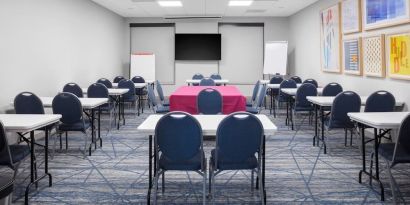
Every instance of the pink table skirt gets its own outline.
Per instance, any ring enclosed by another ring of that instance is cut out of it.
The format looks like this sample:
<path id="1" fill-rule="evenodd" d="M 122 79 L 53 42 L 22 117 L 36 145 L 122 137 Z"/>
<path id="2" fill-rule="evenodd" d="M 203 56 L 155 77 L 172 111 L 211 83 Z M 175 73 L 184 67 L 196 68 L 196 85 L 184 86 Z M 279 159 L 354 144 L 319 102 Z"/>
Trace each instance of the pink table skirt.
<path id="1" fill-rule="evenodd" d="M 182 86 L 175 91 L 170 97 L 170 111 L 182 111 L 187 112 L 191 114 L 198 114 L 197 105 L 197 97 L 200 91 L 206 88 L 213 88 L 219 91 L 223 98 L 223 114 L 229 114 L 235 112 L 242 111 L 246 111 L 246 99 L 235 86 Z"/>

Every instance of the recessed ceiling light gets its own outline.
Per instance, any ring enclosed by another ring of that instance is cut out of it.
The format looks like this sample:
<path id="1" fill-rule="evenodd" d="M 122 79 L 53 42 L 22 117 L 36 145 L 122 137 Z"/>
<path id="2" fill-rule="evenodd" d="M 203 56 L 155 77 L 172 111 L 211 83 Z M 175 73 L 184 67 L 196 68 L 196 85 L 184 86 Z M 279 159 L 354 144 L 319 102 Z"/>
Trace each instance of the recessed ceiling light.
<path id="1" fill-rule="evenodd" d="M 229 1 L 229 6 L 250 6 L 253 2 L 253 0 L 233 0 Z"/>
<path id="2" fill-rule="evenodd" d="M 181 1 L 158 1 L 158 4 L 163 7 L 181 7 L 183 6 Z"/>

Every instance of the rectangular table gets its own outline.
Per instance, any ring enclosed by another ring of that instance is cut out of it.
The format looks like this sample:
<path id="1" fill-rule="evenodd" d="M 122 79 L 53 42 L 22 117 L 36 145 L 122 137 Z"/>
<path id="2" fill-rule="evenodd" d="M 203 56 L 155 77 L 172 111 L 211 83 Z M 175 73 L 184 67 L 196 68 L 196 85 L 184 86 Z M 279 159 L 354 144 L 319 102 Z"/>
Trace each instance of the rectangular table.
<path id="1" fill-rule="evenodd" d="M 155 128 L 158 122 L 163 115 L 150 115 L 137 129 L 141 132 L 148 135 L 149 137 L 149 184 L 147 198 L 147 204 L 150 204 L 150 195 L 153 184 L 151 183 L 153 182 L 152 169 L 154 168 L 155 173 L 155 165 L 153 168 L 152 165 L 153 164 L 152 160 L 155 159 L 153 152 L 153 137 L 155 134 Z M 204 136 L 216 136 L 216 132 L 218 127 L 220 123 L 227 115 L 193 115 L 197 119 L 201 126 L 202 130 Z M 277 130 L 276 125 L 265 115 L 256 115 L 261 122 L 263 126 L 264 130 L 264 134 L 262 150 L 262 183 L 263 189 L 265 192 L 265 139 L 267 135 L 270 136 L 275 134 Z M 265 203 L 266 201 L 266 193 L 265 195 Z"/>
<path id="2" fill-rule="evenodd" d="M 197 105 L 197 97 L 200 91 L 207 88 L 212 88 L 218 90 L 221 94 L 223 98 L 223 113 L 228 114 L 239 111 L 246 111 L 246 97 L 242 95 L 238 89 L 234 86 L 183 86 L 178 88 L 175 92 L 171 94 L 170 99 L 170 111 L 183 111 L 187 112 L 191 114 L 198 114 Z"/>
<path id="3" fill-rule="evenodd" d="M 227 79 L 216 79 L 213 81 L 217 84 L 223 84 L 225 87 L 229 82 L 229 80 Z M 186 79 L 186 84 L 187 82 L 188 86 L 192 84 L 199 84 L 201 80 L 197 79 L 199 80 L 195 79 L 188 79 L 187 81 Z"/>
<path id="4" fill-rule="evenodd" d="M 49 187 L 53 186 L 52 185 L 52 175 L 48 171 L 48 140 L 49 135 L 48 130 L 48 126 L 58 123 L 62 115 L 47 114 L 37 115 L 13 114 L 0 114 L 0 120 L 3 124 L 6 132 L 26 133 L 30 132 L 31 162 L 30 160 L 31 165 L 30 169 L 31 173 L 30 178 L 30 183 L 27 185 L 25 195 L 25 204 L 28 204 L 28 194 L 32 185 L 37 183 L 44 178 L 48 176 L 49 180 Z M 34 152 L 35 144 L 34 131 L 44 127 L 45 129 L 45 147 L 44 145 L 45 153 L 45 160 L 44 164 L 45 168 L 45 172 L 44 175 L 38 178 L 34 175 L 34 171 L 35 151 Z"/>
<path id="5" fill-rule="evenodd" d="M 135 88 L 142 88 L 146 87 L 149 83 L 134 83 Z M 113 88 L 118 88 L 118 83 L 112 83 Z"/>
<path id="6" fill-rule="evenodd" d="M 378 149 L 379 147 L 378 138 L 382 137 L 389 131 L 393 129 L 399 129 L 403 120 L 410 114 L 410 112 L 368 112 L 364 113 L 347 113 L 351 120 L 357 122 L 361 129 L 362 151 L 362 169 L 359 173 L 359 183 L 362 183 L 362 175 L 363 173 L 369 176 L 370 178 L 375 180 L 379 183 L 381 191 L 381 200 L 384 201 L 384 189 L 383 185 L 380 180 L 379 175 L 379 162 Z M 365 137 L 365 130 L 366 126 L 374 128 L 374 139 L 375 167 L 376 172 L 375 176 L 370 172 L 366 171 L 366 157 L 365 150 L 366 146 Z M 378 132 L 378 130 L 386 130 L 383 132 Z"/>
<path id="7" fill-rule="evenodd" d="M 313 146 L 315 146 L 316 140 L 317 138 L 317 143 L 319 146 L 319 141 L 320 139 L 318 135 L 318 111 L 320 111 L 321 123 L 322 123 L 321 130 L 322 139 L 321 140 L 323 144 L 324 142 L 324 152 L 326 155 L 326 144 L 324 141 L 324 125 L 323 127 L 324 121 L 324 108 L 328 108 L 333 106 L 333 102 L 336 97 L 322 96 L 308 96 L 307 99 L 310 102 L 314 105 L 315 115 L 315 135 L 313 139 Z M 361 96 L 361 104 L 365 106 L 368 96 Z M 405 105 L 403 101 L 396 101 L 396 105 L 397 107 Z"/>

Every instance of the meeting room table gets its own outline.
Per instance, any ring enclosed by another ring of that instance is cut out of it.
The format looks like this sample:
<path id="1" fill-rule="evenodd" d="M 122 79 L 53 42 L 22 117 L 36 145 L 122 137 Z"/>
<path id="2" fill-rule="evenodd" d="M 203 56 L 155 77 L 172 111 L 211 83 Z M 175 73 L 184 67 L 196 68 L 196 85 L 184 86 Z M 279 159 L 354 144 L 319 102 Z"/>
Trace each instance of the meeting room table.
<path id="1" fill-rule="evenodd" d="M 214 79 L 215 84 L 223 84 L 225 87 L 229 82 L 229 80 L 227 79 Z M 201 80 L 199 79 L 187 79 L 186 82 L 188 85 L 189 86 L 195 84 L 199 84 Z"/>
<path id="2" fill-rule="evenodd" d="M 50 126 L 59 123 L 60 119 L 63 116 L 56 114 L 40 114 L 36 115 L 22 114 L 0 114 L 0 120 L 3 124 L 6 132 L 11 132 L 23 134 L 26 133 L 30 133 L 30 182 L 27 186 L 25 192 L 25 204 L 28 204 L 28 196 L 30 189 L 33 184 L 37 185 L 39 181 L 47 177 L 48 177 L 49 187 L 53 186 L 52 185 L 52 175 L 48 171 L 48 150 L 49 134 L 48 130 Z M 38 178 L 34 173 L 35 167 L 35 142 L 34 131 L 41 128 L 45 128 L 45 140 L 44 151 L 45 155 L 44 168 L 44 175 Z"/>
<path id="3" fill-rule="evenodd" d="M 178 88 L 175 92 L 171 94 L 170 99 L 170 111 L 182 111 L 187 112 L 191 114 L 198 114 L 197 103 L 197 97 L 200 91 L 207 88 L 212 88 L 220 92 L 222 96 L 223 100 L 223 114 L 229 114 L 235 112 L 242 111 L 246 111 L 246 96 L 242 95 L 238 88 L 234 86 L 183 86 Z"/>
<path id="4" fill-rule="evenodd" d="M 155 129 L 158 122 L 163 115 L 154 114 L 149 116 L 140 125 L 137 129 L 143 134 L 148 135 L 149 145 L 148 162 L 149 160 L 149 185 L 147 195 L 147 204 L 150 204 L 150 197 L 151 191 L 153 184 L 153 172 L 156 173 L 156 167 L 152 165 L 157 163 L 155 161 L 155 156 L 156 150 L 154 150 L 153 139 L 154 134 L 155 136 Z M 265 115 L 255 115 L 261 121 L 264 131 L 262 146 L 262 154 L 261 152 L 262 160 L 262 188 L 265 194 L 265 198 L 264 199 L 266 204 L 265 176 L 265 152 L 266 136 L 272 136 L 276 133 L 277 129 L 276 125 Z M 216 136 L 217 129 L 221 121 L 228 115 L 193 115 L 198 121 L 201 126 L 203 136 Z"/>
<path id="5" fill-rule="evenodd" d="M 379 173 L 379 158 L 378 154 L 379 144 L 378 139 L 386 135 L 390 131 L 394 129 L 399 129 L 403 120 L 410 114 L 410 112 L 364 112 L 360 113 L 348 113 L 348 115 L 352 121 L 356 122 L 361 131 L 362 157 L 362 169 L 359 173 L 359 183 L 362 183 L 362 175 L 365 174 L 369 176 L 370 180 L 374 180 L 379 183 L 380 189 L 381 201 L 384 201 L 384 186 L 380 180 Z M 374 142 L 375 171 L 375 175 L 374 176 L 370 169 L 369 173 L 366 168 L 366 155 L 365 148 L 366 150 L 365 133 L 366 128 L 374 128 L 374 137 L 372 141 Z"/>

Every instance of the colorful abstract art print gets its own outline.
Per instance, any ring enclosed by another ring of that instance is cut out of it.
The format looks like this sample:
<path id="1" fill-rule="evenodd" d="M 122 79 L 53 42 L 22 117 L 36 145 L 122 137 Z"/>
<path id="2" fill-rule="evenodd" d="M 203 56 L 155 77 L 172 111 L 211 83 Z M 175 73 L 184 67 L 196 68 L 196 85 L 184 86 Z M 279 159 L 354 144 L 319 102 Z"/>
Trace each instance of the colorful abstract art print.
<path id="1" fill-rule="evenodd" d="M 391 35 L 387 36 L 387 63 L 388 73 L 389 77 L 394 78 L 401 79 L 410 80 L 410 33 L 405 33 L 407 34 L 403 34 Z"/>
<path id="2" fill-rule="evenodd" d="M 363 65 L 364 75 L 372 77 L 385 77 L 385 72 L 386 74 L 385 67 L 386 69 L 385 54 L 385 37 L 384 35 L 381 35 L 377 36 L 365 37 L 363 40 L 362 49 L 363 47 Z"/>
<path id="3" fill-rule="evenodd" d="M 361 39 L 359 38 L 360 39 L 344 40 L 343 43 L 343 69 L 345 74 L 361 75 L 362 73 L 361 64 Z"/>
<path id="4" fill-rule="evenodd" d="M 343 33 L 346 34 L 354 33 L 362 31 L 361 30 L 361 8 L 360 10 L 361 5 L 361 1 L 359 0 L 343 0 L 342 5 L 342 23 Z"/>
<path id="5" fill-rule="evenodd" d="M 386 27 L 394 25 L 406 23 L 410 22 L 410 15 L 409 13 L 410 9 L 409 5 L 410 0 L 363 0 L 364 26 L 366 30 L 376 29 L 379 28 Z"/>
<path id="6" fill-rule="evenodd" d="M 340 3 L 334 6 L 324 10 L 320 13 L 321 31 L 321 66 L 323 72 L 331 72 L 340 73 L 341 53 L 341 40 L 340 9 Z"/>

